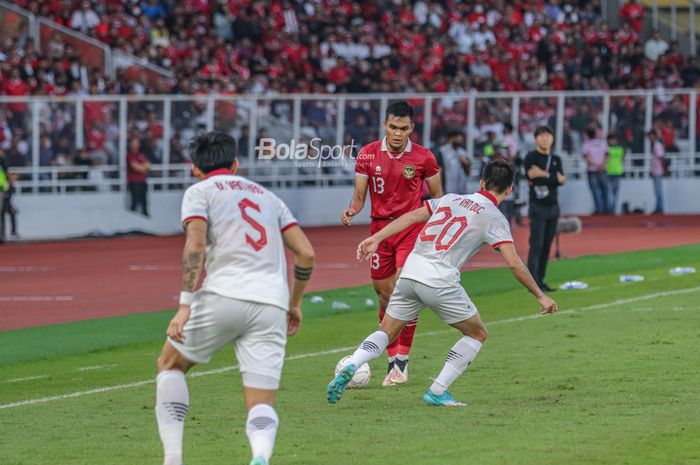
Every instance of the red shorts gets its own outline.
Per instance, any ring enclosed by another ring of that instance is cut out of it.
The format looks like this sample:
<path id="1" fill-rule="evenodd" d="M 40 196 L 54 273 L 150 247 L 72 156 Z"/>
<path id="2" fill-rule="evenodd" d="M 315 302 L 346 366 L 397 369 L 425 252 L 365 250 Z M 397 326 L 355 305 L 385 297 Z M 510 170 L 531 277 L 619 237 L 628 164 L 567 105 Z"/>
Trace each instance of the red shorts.
<path id="1" fill-rule="evenodd" d="M 413 249 L 416 240 L 425 223 L 418 223 L 395 235 L 381 242 L 369 261 L 370 265 L 370 272 L 372 280 L 381 280 L 389 278 L 395 275 L 397 269 L 402 268 L 408 256 Z M 370 225 L 370 233 L 374 234 L 382 229 L 392 221 L 388 220 L 375 221 L 373 220 Z"/>

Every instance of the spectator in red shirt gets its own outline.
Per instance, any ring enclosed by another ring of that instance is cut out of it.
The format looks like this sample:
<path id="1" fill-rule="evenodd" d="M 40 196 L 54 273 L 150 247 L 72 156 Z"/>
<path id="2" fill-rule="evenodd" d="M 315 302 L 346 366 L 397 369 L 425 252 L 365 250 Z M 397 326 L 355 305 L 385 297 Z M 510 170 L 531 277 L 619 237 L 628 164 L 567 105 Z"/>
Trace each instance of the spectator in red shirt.
<path id="1" fill-rule="evenodd" d="M 17 68 L 12 68 L 9 79 L 3 84 L 2 89 L 3 93 L 10 96 L 29 96 L 29 87 L 26 82 L 21 79 L 20 70 Z M 18 102 L 8 103 L 7 107 L 12 113 L 11 119 L 13 127 L 23 127 L 24 118 L 27 107 L 26 103 Z"/>
<path id="2" fill-rule="evenodd" d="M 135 136 L 131 138 L 127 155 L 127 178 L 128 186 L 131 196 L 131 204 L 130 208 L 133 212 L 140 208 L 144 216 L 149 217 L 147 201 L 147 179 L 150 168 L 150 163 L 146 155 L 141 152 L 141 142 L 139 138 Z"/>
<path id="3" fill-rule="evenodd" d="M 660 138 L 664 146 L 666 153 L 674 152 L 678 152 L 679 150 L 676 144 L 676 131 L 673 124 L 672 120 L 667 120 L 662 122 L 660 129 Z"/>
<path id="4" fill-rule="evenodd" d="M 641 33 L 642 29 L 642 24 L 644 12 L 644 6 L 637 0 L 629 0 L 620 10 L 620 18 L 628 23 L 637 33 Z"/>
<path id="5" fill-rule="evenodd" d="M 336 65 L 328 73 L 327 78 L 329 82 L 337 86 L 342 86 L 340 85 L 346 84 L 350 81 L 351 69 L 344 58 L 339 58 Z"/>

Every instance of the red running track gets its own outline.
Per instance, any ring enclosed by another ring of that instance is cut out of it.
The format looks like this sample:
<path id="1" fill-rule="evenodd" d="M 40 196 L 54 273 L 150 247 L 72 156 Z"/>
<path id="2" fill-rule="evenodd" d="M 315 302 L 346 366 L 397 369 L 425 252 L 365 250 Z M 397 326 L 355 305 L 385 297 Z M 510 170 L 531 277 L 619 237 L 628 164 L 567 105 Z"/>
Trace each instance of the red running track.
<path id="1" fill-rule="evenodd" d="M 0 331 L 28 327 L 176 308 L 180 279 L 179 268 L 184 236 L 167 237 L 134 237 L 103 239 L 91 239 L 45 243 L 6 244 L 0 247 Z M 583 232 L 578 235 L 562 235 L 561 252 L 568 258 L 591 254 L 601 254 L 650 249 L 700 242 L 700 216 L 627 216 L 583 218 Z M 316 249 L 317 266 L 309 288 L 313 291 L 366 284 L 370 282 L 367 264 L 355 262 L 355 245 L 368 234 L 368 226 L 307 228 L 307 233 Z M 486 248 L 473 258 L 466 268 L 470 269 L 501 266 L 501 259 L 496 252 Z M 526 227 L 516 227 L 513 232 L 517 249 L 522 257 L 526 257 L 529 232 Z"/>

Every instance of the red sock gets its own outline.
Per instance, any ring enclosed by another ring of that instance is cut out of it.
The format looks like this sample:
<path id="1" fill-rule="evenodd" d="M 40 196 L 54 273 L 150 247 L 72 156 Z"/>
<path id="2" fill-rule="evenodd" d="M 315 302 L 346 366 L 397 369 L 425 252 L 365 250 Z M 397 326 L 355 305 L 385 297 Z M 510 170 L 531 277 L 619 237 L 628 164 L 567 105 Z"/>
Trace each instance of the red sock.
<path id="1" fill-rule="evenodd" d="M 397 339 L 398 343 L 398 354 L 401 355 L 408 356 L 410 352 L 414 337 L 417 325 L 417 318 L 407 324 L 403 329 Z"/>
<path id="2" fill-rule="evenodd" d="M 387 355 L 390 358 L 389 362 L 392 363 L 397 354 L 399 350 L 399 338 L 398 338 L 386 347 Z M 379 318 L 380 324 L 383 319 L 387 309 L 380 305 L 379 308 Z"/>

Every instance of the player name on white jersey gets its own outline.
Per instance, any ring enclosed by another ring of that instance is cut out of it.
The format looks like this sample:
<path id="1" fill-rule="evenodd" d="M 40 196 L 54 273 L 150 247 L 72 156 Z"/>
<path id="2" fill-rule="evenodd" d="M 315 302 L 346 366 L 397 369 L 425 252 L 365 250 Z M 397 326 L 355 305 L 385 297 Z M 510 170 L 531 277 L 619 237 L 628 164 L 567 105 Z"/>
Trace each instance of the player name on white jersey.
<path id="1" fill-rule="evenodd" d="M 477 214 L 484 210 L 486 207 L 483 206 L 470 199 L 466 198 L 462 198 L 458 197 L 453 200 L 453 203 L 458 203 L 461 207 L 466 209 L 468 211 L 473 212 Z"/>
<path id="2" fill-rule="evenodd" d="M 215 186 L 220 190 L 233 190 L 249 192 L 262 195 L 266 192 L 262 187 L 256 184 L 239 180 L 233 180 L 229 181 L 218 181 L 214 182 Z"/>

